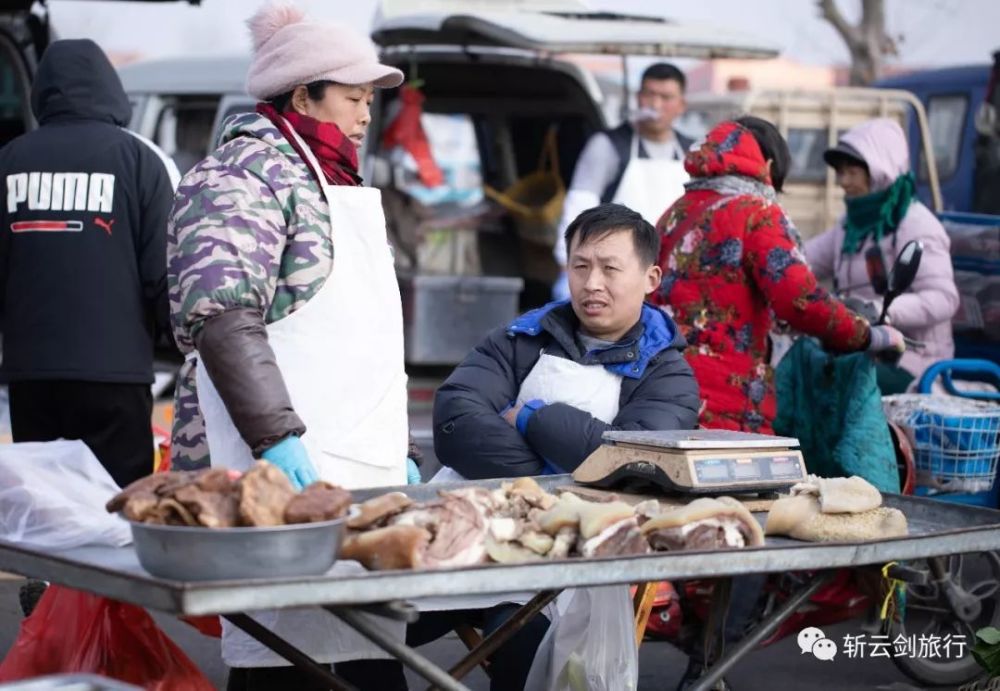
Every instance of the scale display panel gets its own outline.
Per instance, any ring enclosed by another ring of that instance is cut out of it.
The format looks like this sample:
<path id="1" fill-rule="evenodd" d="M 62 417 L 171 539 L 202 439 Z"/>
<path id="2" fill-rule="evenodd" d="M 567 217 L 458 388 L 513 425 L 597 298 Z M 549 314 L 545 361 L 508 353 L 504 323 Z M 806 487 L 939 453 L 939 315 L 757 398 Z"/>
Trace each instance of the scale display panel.
<path id="1" fill-rule="evenodd" d="M 703 484 L 740 483 L 750 483 L 789 480 L 799 481 L 804 474 L 798 457 L 793 455 L 776 455 L 766 457 L 744 458 L 733 457 L 729 458 L 709 458 L 692 460 L 696 481 Z"/>

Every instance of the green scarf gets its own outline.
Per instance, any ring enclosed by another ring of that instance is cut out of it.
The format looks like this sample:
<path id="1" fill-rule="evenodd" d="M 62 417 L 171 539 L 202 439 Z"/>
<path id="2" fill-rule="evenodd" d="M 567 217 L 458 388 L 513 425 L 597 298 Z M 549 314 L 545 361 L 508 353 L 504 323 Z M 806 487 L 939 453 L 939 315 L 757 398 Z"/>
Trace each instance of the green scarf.
<path id="1" fill-rule="evenodd" d="M 907 212 L 915 194 L 916 183 L 912 172 L 900 176 L 885 190 L 858 197 L 846 199 L 845 235 L 842 250 L 844 254 L 856 254 L 870 235 L 876 244 L 886 235 L 895 231 Z"/>

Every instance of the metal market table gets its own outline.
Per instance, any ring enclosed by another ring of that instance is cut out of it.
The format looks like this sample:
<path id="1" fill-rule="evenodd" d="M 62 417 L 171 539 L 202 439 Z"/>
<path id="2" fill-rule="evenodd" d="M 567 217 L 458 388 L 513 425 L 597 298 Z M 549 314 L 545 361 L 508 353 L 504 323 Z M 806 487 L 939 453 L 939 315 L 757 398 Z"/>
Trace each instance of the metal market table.
<path id="1" fill-rule="evenodd" d="M 707 689 L 825 583 L 831 569 L 1000 549 L 1000 511 L 914 497 L 886 495 L 884 505 L 901 509 L 909 521 L 909 536 L 876 541 L 820 544 L 768 537 L 763 547 L 697 552 L 661 552 L 638 556 L 533 562 L 513 565 L 497 564 L 442 570 L 366 572 L 351 576 L 331 575 L 279 579 L 200 582 L 171 581 L 154 577 L 141 568 L 133 548 L 87 547 L 58 552 L 37 551 L 0 541 L 0 570 L 44 580 L 175 615 L 221 615 L 272 650 L 336 690 L 354 688 L 243 613 L 252 611 L 307 606 L 322 607 L 442 690 L 467 689 L 459 681 L 566 588 L 794 571 L 816 571 L 811 581 L 706 673 L 694 690 Z M 508 621 L 447 672 L 388 634 L 363 613 L 413 621 L 419 613 L 408 601 L 421 598 L 454 595 L 498 595 L 521 591 L 539 593 Z M 418 502 L 435 497 L 438 490 L 466 486 L 497 487 L 501 480 L 399 487 Z M 572 482 L 570 476 L 551 476 L 539 482 L 549 491 Z M 354 491 L 359 500 L 394 489 Z"/>

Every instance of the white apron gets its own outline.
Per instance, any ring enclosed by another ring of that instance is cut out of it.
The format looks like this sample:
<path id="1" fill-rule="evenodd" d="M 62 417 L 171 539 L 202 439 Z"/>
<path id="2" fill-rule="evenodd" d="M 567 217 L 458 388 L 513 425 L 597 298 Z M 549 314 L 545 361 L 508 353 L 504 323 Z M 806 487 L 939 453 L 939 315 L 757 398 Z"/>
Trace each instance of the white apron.
<path id="1" fill-rule="evenodd" d="M 538 399 L 550 403 L 565 403 L 587 412 L 606 423 L 610 424 L 618 414 L 622 376 L 611 373 L 602 365 L 582 365 L 567 359 L 543 353 L 522 384 L 516 400 L 521 403 Z M 509 594 L 426 599 L 417 602 L 421 610 L 440 610 L 488 608 L 504 602 L 526 603 L 536 593 L 509 593 Z M 443 467 L 429 482 L 433 483 L 466 481 L 464 477 L 450 467 Z M 566 596 L 572 591 L 565 591 L 559 598 Z"/>
<path id="2" fill-rule="evenodd" d="M 294 409 L 308 428 L 302 439 L 320 479 L 351 489 L 406 484 L 407 426 L 407 401 L 401 300 L 387 237 L 379 190 L 375 188 L 322 185 L 329 208 L 334 251 L 334 268 L 321 289 L 300 309 L 265 328 Z M 382 651 L 323 610 L 300 609 L 252 613 L 254 618 L 321 663 L 387 656 Z M 254 461 L 252 453 L 239 434 L 204 367 L 196 367 L 198 399 L 204 417 L 212 466 L 246 470 Z M 239 667 L 288 665 L 286 661 L 223 620 L 222 656 L 227 665 Z M 377 623 L 403 637 L 404 625 L 379 618 Z M 299 141 L 314 172 L 320 169 L 307 145 Z"/>
<path id="3" fill-rule="evenodd" d="M 639 136 L 636 132 L 632 137 L 630 158 L 612 201 L 626 206 L 641 214 L 646 220 L 655 225 L 663 214 L 684 192 L 684 184 L 690 179 L 681 160 L 646 158 L 639 158 Z"/>

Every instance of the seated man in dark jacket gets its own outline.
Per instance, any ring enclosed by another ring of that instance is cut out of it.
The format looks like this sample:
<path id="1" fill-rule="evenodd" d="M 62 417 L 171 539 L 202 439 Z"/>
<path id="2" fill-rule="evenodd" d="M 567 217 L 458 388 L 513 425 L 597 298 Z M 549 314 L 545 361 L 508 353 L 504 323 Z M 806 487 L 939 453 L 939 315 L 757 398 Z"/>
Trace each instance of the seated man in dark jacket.
<path id="1" fill-rule="evenodd" d="M 696 380 L 681 353 L 686 344 L 674 322 L 662 311 L 643 302 L 646 296 L 659 286 L 661 274 L 657 264 L 659 233 L 637 213 L 619 204 L 603 204 L 583 212 L 566 229 L 571 300 L 547 304 L 492 332 L 456 369 L 436 393 L 433 418 L 435 451 L 441 463 L 468 479 L 507 477 L 572 471 L 599 446 L 605 430 L 655 430 L 688 429 L 696 427 L 700 400 Z"/>
<path id="2" fill-rule="evenodd" d="M 602 432 L 612 429 L 641 430 L 690 429 L 696 427 L 700 400 L 697 383 L 680 351 L 687 345 L 668 315 L 643 301 L 660 284 L 658 232 L 636 212 L 619 204 L 604 204 L 583 212 L 566 228 L 570 299 L 532 311 L 489 334 L 436 392 L 434 411 L 435 454 L 446 467 L 437 479 L 474 479 L 570 472 L 601 444 Z M 537 648 L 550 624 L 541 614 L 530 621 L 491 656 L 491 691 L 505 691 L 523 688 Z M 487 636 L 518 610 L 515 604 L 503 602 L 487 609 L 426 613 L 407 632 L 410 645 L 423 645 L 463 622 L 477 624 Z"/>

